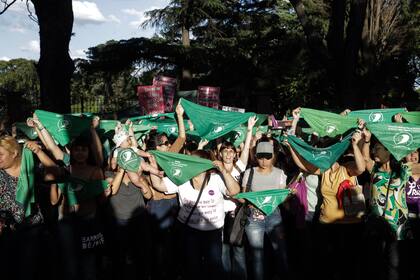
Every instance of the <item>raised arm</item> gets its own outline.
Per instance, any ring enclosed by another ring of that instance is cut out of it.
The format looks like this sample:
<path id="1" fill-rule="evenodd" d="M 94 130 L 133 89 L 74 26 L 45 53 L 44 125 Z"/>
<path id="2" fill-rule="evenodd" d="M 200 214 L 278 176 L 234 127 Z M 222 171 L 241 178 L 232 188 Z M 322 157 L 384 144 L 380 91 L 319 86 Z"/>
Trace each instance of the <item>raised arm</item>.
<path id="1" fill-rule="evenodd" d="M 365 127 L 365 123 L 363 120 L 359 120 L 359 127 L 363 127 L 362 133 L 364 141 L 363 142 L 362 151 L 362 155 L 365 162 L 365 167 L 368 172 L 370 172 L 373 170 L 374 162 L 370 155 L 370 150 L 371 132 Z"/>
<path id="2" fill-rule="evenodd" d="M 240 187 L 238 183 L 233 177 L 230 172 L 227 171 L 224 167 L 223 163 L 220 161 L 213 161 L 213 165 L 219 170 L 224 180 L 227 190 L 227 195 L 229 196 L 233 196 L 239 193 L 240 191 Z"/>
<path id="3" fill-rule="evenodd" d="M 362 139 L 362 132 L 358 130 L 357 130 L 353 133 L 351 141 L 354 155 L 355 163 L 355 164 L 348 167 L 348 173 L 353 176 L 357 176 L 363 173 L 366 169 L 366 163 L 358 144 Z"/>
<path id="4" fill-rule="evenodd" d="M 114 195 L 117 194 L 120 188 L 122 180 L 124 176 L 125 172 L 121 167 L 114 175 L 113 177 L 107 178 L 106 179 L 110 184 L 110 188 L 111 190 L 110 195 Z"/>
<path id="5" fill-rule="evenodd" d="M 296 108 L 292 111 L 293 119 L 291 127 L 289 131 L 290 136 L 291 135 L 295 135 L 296 131 L 297 124 L 300 118 L 300 114 L 301 108 L 299 107 L 297 108 Z"/>
<path id="6" fill-rule="evenodd" d="M 95 162 L 97 166 L 102 167 L 104 161 L 103 150 L 102 144 L 96 130 L 99 124 L 100 120 L 100 118 L 96 116 L 92 119 L 92 123 L 90 128 L 91 140 L 91 148 Z"/>
<path id="7" fill-rule="evenodd" d="M 50 177 L 56 178 L 60 176 L 61 174 L 61 170 L 55 163 L 41 148 L 35 141 L 27 141 L 25 145 L 28 149 L 29 149 L 37 156 L 41 163 L 45 168 L 45 180 L 49 179 L 50 181 Z"/>
<path id="8" fill-rule="evenodd" d="M 183 147 L 186 140 L 186 136 L 185 127 L 183 116 L 184 112 L 184 108 L 182 106 L 180 101 L 176 107 L 176 111 L 178 128 L 178 137 L 169 150 L 171 152 L 179 153 Z"/>
<path id="9" fill-rule="evenodd" d="M 287 141 L 287 140 L 283 142 L 289 149 L 292 156 L 292 158 L 296 165 L 303 171 L 311 174 L 320 175 L 321 173 L 320 169 L 313 165 L 307 161 L 305 159 L 295 152 L 295 151 Z"/>
<path id="10" fill-rule="evenodd" d="M 38 118 L 34 112 L 33 117 L 33 119 L 32 119 L 35 125 L 34 127 L 45 147 L 50 151 L 54 158 L 55 159 L 60 161 L 64 159 L 64 153 L 58 146 L 55 142 L 50 134 Z"/>
<path id="11" fill-rule="evenodd" d="M 150 174 L 151 181 L 152 185 L 153 188 L 161 192 L 167 192 L 167 188 L 162 178 L 156 175 L 152 174 Z M 150 162 L 150 164 L 152 167 L 157 169 L 158 168 L 157 163 L 154 157 L 153 156 L 149 158 Z"/>
<path id="12" fill-rule="evenodd" d="M 257 120 L 256 116 L 253 116 L 248 119 L 248 122 L 246 138 L 244 144 L 244 146 L 241 153 L 240 159 L 245 166 L 247 166 L 250 152 L 252 136 L 252 130 Z"/>

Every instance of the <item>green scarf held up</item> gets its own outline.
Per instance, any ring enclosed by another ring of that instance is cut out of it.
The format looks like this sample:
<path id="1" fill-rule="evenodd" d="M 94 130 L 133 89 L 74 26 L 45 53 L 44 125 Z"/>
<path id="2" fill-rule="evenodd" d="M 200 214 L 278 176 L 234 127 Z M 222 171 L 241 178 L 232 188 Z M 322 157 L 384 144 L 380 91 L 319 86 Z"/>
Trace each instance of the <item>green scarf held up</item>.
<path id="1" fill-rule="evenodd" d="M 152 114 L 143 116 L 138 116 L 129 118 L 132 122 L 143 120 L 152 120 L 159 119 L 164 117 L 166 118 L 175 119 L 175 116 L 173 112 L 169 113 Z"/>
<path id="2" fill-rule="evenodd" d="M 195 129 L 199 134 L 202 137 L 210 141 L 222 136 L 223 136 L 239 126 L 244 123 L 246 123 L 251 116 L 255 115 L 255 113 L 247 113 L 231 112 L 219 110 L 199 105 L 191 102 L 185 99 L 181 98 L 180 101 L 186 113 L 194 125 Z"/>
<path id="3" fill-rule="evenodd" d="M 415 124 L 405 123 L 391 123 L 387 124 L 377 123 L 368 123 L 367 127 L 378 139 L 398 161 L 410 153 L 414 151 L 420 147 L 420 126 Z"/>
<path id="4" fill-rule="evenodd" d="M 97 132 L 99 136 L 102 140 L 108 139 L 112 139 L 112 136 L 113 138 L 115 132 L 115 128 L 119 122 L 120 121 L 114 120 L 100 120 L 99 127 L 98 125 Z M 133 130 L 136 136 L 139 135 L 149 132 L 152 128 L 150 125 L 134 124 L 133 125 Z M 123 125 L 123 127 L 128 133 L 128 125 Z"/>
<path id="5" fill-rule="evenodd" d="M 117 158 L 117 162 L 120 167 L 125 170 L 132 172 L 138 172 L 140 167 L 140 165 L 143 159 L 133 150 L 130 148 L 127 148 L 119 150 Z"/>
<path id="6" fill-rule="evenodd" d="M 277 207 L 285 200 L 290 193 L 290 189 L 272 189 L 274 190 L 269 190 L 253 192 L 248 192 L 237 194 L 234 198 L 241 199 L 245 199 L 247 200 L 260 210 L 266 215 L 272 214 Z"/>
<path id="7" fill-rule="evenodd" d="M 55 140 L 62 146 L 64 146 L 70 143 L 72 139 L 76 138 L 84 132 L 90 129 L 92 118 L 90 117 L 82 117 L 70 115 L 63 115 L 51 112 L 40 110 L 36 110 L 35 112 L 37 116 L 43 125 L 48 131 Z"/>
<path id="8" fill-rule="evenodd" d="M 19 204 L 23 206 L 25 213 L 25 217 L 31 216 L 31 204 L 35 203 L 35 189 L 34 191 L 35 183 L 34 160 L 32 151 L 27 148 L 23 148 L 22 152 L 21 165 L 20 173 L 18 179 L 16 193 L 16 200 Z"/>
<path id="9" fill-rule="evenodd" d="M 341 116 L 341 115 L 324 111 L 311 109 L 307 108 L 301 108 L 301 114 L 304 119 L 311 127 L 321 137 L 325 136 L 334 137 L 347 131 L 352 128 L 357 127 L 357 118 Z"/>
<path id="10" fill-rule="evenodd" d="M 155 157 L 158 164 L 164 171 L 166 176 L 174 183 L 177 185 L 181 185 L 197 175 L 214 167 L 212 161 L 194 156 L 185 155 L 177 153 L 167 152 L 162 152 L 155 150 L 149 152 Z"/>
<path id="11" fill-rule="evenodd" d="M 79 204 L 87 200 L 95 198 L 101 194 L 109 187 L 109 183 L 105 180 L 98 180 L 88 181 L 81 179 L 73 177 L 68 177 L 67 182 L 59 183 L 58 182 L 58 186 L 63 195 L 65 196 L 69 205 L 72 206 Z"/>
<path id="12" fill-rule="evenodd" d="M 420 125 L 420 111 L 414 111 L 410 112 L 405 112 L 401 113 L 402 117 L 407 121 L 410 123 Z"/>
<path id="13" fill-rule="evenodd" d="M 339 142 L 326 148 L 316 148 L 312 146 L 300 139 L 295 136 L 291 135 L 287 136 L 288 142 L 295 151 L 307 161 L 313 165 L 317 167 L 323 172 L 331 167 L 344 152 L 346 151 L 350 144 L 351 134 Z"/>
<path id="14" fill-rule="evenodd" d="M 363 110 L 351 111 L 348 115 L 349 117 L 361 119 L 365 120 L 365 122 L 369 122 L 374 123 L 382 122 L 389 123 L 393 121 L 393 116 L 396 114 L 400 113 L 405 112 L 405 108 L 390 108 L 388 109 L 373 109 Z"/>
<path id="15" fill-rule="evenodd" d="M 146 119 L 141 121 L 141 124 L 144 125 L 151 127 L 156 127 L 156 131 L 159 133 L 165 133 L 167 136 L 172 137 L 177 137 L 178 135 L 178 125 L 176 120 L 174 119 L 164 119 L 148 120 Z M 188 123 L 185 119 L 184 121 L 184 125 L 187 130 L 188 127 Z"/>
<path id="16" fill-rule="evenodd" d="M 29 127 L 26 123 L 20 122 L 19 122 L 15 124 L 17 129 L 21 131 L 31 140 L 37 139 L 38 135 L 35 129 L 31 127 Z"/>

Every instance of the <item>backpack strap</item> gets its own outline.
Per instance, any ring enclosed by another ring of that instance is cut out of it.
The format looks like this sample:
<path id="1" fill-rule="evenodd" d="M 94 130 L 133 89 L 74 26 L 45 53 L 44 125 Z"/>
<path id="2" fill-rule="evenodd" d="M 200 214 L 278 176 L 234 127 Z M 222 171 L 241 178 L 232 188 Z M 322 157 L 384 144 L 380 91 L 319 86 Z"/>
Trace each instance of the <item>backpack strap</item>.
<path id="1" fill-rule="evenodd" d="M 204 188 L 207 184 L 209 180 L 209 173 L 207 173 L 206 176 L 203 181 L 198 197 L 187 218 L 184 224 L 187 225 L 192 215 L 198 204 L 202 194 Z M 192 186 L 192 181 L 191 184 Z"/>

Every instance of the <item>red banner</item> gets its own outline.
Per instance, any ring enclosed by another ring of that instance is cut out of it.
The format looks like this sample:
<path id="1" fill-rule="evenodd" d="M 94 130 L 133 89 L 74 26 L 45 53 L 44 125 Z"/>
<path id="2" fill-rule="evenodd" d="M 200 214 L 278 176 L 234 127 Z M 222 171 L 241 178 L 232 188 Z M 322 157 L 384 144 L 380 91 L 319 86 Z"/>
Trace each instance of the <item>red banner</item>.
<path id="1" fill-rule="evenodd" d="M 174 111 L 173 105 L 175 93 L 176 93 L 177 85 L 177 79 L 175 78 L 164 76 L 155 76 L 153 79 L 153 85 L 158 86 L 162 86 L 163 88 L 163 92 L 165 108 L 165 112 L 170 112 Z"/>
<path id="2" fill-rule="evenodd" d="M 217 109 L 219 108 L 220 100 L 220 87 L 199 86 L 198 89 L 197 99 L 197 103 L 201 105 Z"/>
<path id="3" fill-rule="evenodd" d="M 165 105 L 163 95 L 163 90 L 162 86 L 137 86 L 137 94 L 139 99 L 139 103 L 144 115 L 164 113 Z"/>

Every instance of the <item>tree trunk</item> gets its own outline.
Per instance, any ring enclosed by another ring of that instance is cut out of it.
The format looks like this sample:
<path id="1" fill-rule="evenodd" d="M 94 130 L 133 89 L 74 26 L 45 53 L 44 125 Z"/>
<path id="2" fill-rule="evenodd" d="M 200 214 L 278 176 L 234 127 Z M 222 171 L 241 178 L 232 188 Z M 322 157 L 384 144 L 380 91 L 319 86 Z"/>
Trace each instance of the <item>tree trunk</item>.
<path id="1" fill-rule="evenodd" d="M 71 78 L 75 68 L 73 61 L 69 55 L 69 45 L 72 33 L 73 23 L 74 20 L 72 6 L 72 0 L 31 0 L 34 5 L 38 21 L 40 32 L 40 58 L 37 65 L 37 69 L 40 81 L 41 101 L 41 108 L 60 113 L 67 113 L 71 112 L 70 85 Z"/>
<path id="2" fill-rule="evenodd" d="M 189 63 L 189 58 L 188 60 L 189 55 L 190 41 L 190 32 L 189 28 L 188 19 L 187 21 L 189 15 L 188 12 L 191 7 L 190 2 L 190 0 L 183 0 L 182 4 L 183 8 L 186 12 L 183 16 L 184 17 L 181 32 L 182 40 L 182 44 L 184 48 L 185 52 L 185 56 L 186 58 L 184 61 L 185 63 L 182 68 L 182 73 L 181 88 L 185 90 L 187 90 L 191 89 L 192 83 L 192 77 L 191 70 L 188 65 Z"/>

